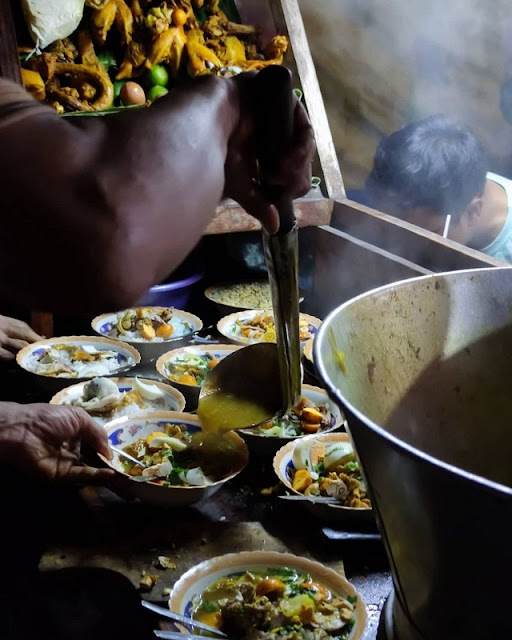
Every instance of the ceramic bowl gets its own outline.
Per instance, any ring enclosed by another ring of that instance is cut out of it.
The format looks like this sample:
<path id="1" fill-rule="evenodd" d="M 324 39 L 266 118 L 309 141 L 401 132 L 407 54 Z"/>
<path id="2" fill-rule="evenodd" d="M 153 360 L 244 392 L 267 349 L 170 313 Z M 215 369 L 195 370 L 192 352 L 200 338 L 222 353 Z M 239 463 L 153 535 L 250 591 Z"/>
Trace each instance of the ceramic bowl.
<path id="1" fill-rule="evenodd" d="M 18 352 L 16 358 L 18 365 L 33 376 L 42 387 L 54 393 L 72 384 L 89 380 L 98 374 L 83 376 L 66 376 L 62 374 L 58 377 L 49 376 L 37 373 L 33 370 L 34 364 L 34 356 L 40 355 L 47 348 L 59 344 L 92 347 L 98 350 L 106 350 L 116 352 L 118 366 L 107 375 L 110 376 L 114 375 L 119 371 L 126 371 L 131 369 L 140 362 L 140 355 L 136 348 L 122 342 L 105 337 L 87 336 L 69 336 L 65 337 L 56 337 L 39 341 L 28 345 Z"/>
<path id="2" fill-rule="evenodd" d="M 121 475 L 125 477 L 126 481 L 123 493 L 146 502 L 160 505 L 177 507 L 196 503 L 212 495 L 217 491 L 227 482 L 236 476 L 248 464 L 248 449 L 242 438 L 233 432 L 227 432 L 226 437 L 227 446 L 223 451 L 228 462 L 225 471 L 225 476 L 211 484 L 202 486 L 164 486 L 149 482 L 137 482 L 125 473 L 118 454 L 114 452 L 112 462 L 100 456 L 102 461 L 114 469 Z M 105 426 L 110 444 L 121 448 L 141 438 L 145 438 L 152 432 L 161 431 L 164 424 L 185 425 L 188 431 L 192 433 L 199 432 L 201 427 L 196 416 L 191 414 L 175 412 L 155 412 L 153 413 L 143 413 L 136 416 L 120 418 L 109 422 Z"/>
<path id="3" fill-rule="evenodd" d="M 294 442 L 307 436 L 306 435 L 285 437 L 275 436 L 266 436 L 254 429 L 239 430 L 239 432 L 249 447 L 250 451 L 262 455 L 274 456 L 275 452 L 289 442 Z M 301 388 L 301 394 L 317 405 L 327 405 L 331 411 L 332 417 L 331 426 L 320 433 L 328 433 L 344 427 L 346 423 L 345 418 L 338 406 L 330 399 L 326 391 L 318 387 L 306 384 L 303 384 Z"/>
<path id="4" fill-rule="evenodd" d="M 237 322 L 240 321 L 252 320 L 259 315 L 266 314 L 271 315 L 274 313 L 270 310 L 257 309 L 253 310 L 237 312 L 224 317 L 217 323 L 217 328 L 220 333 L 232 342 L 238 344 L 247 345 L 262 342 L 264 338 L 252 338 L 243 336 L 240 332 L 240 328 Z M 300 313 L 300 320 L 308 323 L 308 331 L 311 335 L 315 334 L 321 323 L 321 320 L 308 314 Z M 300 342 L 303 347 L 307 339 Z"/>
<path id="5" fill-rule="evenodd" d="M 168 309 L 173 312 L 173 316 L 179 323 L 179 330 L 175 331 L 171 337 L 165 339 L 153 340 L 147 340 L 141 337 L 125 339 L 115 328 L 118 318 L 123 316 L 128 310 L 126 309 L 118 312 L 106 313 L 98 316 L 93 319 L 91 325 L 95 332 L 103 336 L 107 336 L 131 345 L 140 352 L 142 363 L 155 360 L 162 354 L 168 351 L 172 347 L 178 347 L 187 344 L 194 333 L 202 328 L 202 322 L 197 316 L 181 310 L 172 308 L 152 306 L 143 308 L 159 311 Z M 140 307 L 134 307 L 134 311 Z"/>
<path id="6" fill-rule="evenodd" d="M 244 551 L 237 553 L 233 553 L 209 559 L 191 568 L 177 581 L 172 589 L 169 600 L 169 608 L 175 613 L 190 617 L 193 599 L 199 596 L 213 583 L 219 579 L 230 575 L 258 569 L 275 568 L 296 570 L 301 573 L 309 575 L 313 581 L 320 584 L 338 596 L 349 596 L 356 599 L 354 613 L 355 623 L 349 635 L 349 640 L 359 640 L 362 636 L 366 627 L 367 617 L 365 604 L 353 585 L 337 572 L 313 560 L 287 553 L 264 551 Z M 185 633 L 192 632 L 183 625 L 176 625 Z"/>
<path id="7" fill-rule="evenodd" d="M 272 304 L 270 290 L 270 285 L 268 280 L 257 280 L 255 281 L 233 283 L 221 283 L 210 286 L 205 290 L 204 294 L 207 299 L 213 302 L 222 316 L 239 311 L 257 309 L 267 306 L 271 308 Z M 264 301 L 262 295 L 255 299 L 256 304 L 251 304 L 250 299 L 243 300 L 241 299 L 236 303 L 221 302 L 221 293 L 228 289 L 238 287 L 246 287 L 250 288 L 251 284 L 259 287 L 264 284 L 268 290 L 268 295 Z M 305 297 L 301 296 L 299 302 L 303 301 Z"/>
<path id="8" fill-rule="evenodd" d="M 213 345 L 192 345 L 171 350 L 159 357 L 156 364 L 156 368 L 159 374 L 182 392 L 186 400 L 187 410 L 191 411 L 196 409 L 197 407 L 201 385 L 178 382 L 170 378 L 168 367 L 170 362 L 183 354 L 193 354 L 201 357 L 208 353 L 212 355 L 216 360 L 220 360 L 224 358 L 242 347 L 233 345 L 211 344 Z"/>
<path id="9" fill-rule="evenodd" d="M 319 518 L 332 523 L 349 524 L 372 523 L 374 519 L 373 509 L 353 508 L 335 504 L 317 503 L 307 500 L 300 502 L 307 510 Z M 294 449 L 297 444 L 296 440 L 288 443 L 276 452 L 273 463 L 274 470 L 277 476 L 289 492 L 298 496 L 303 496 L 304 494 L 292 488 L 291 479 L 291 473 L 294 468 L 292 458 Z M 312 446 L 315 442 L 321 441 L 324 443 L 351 442 L 347 433 L 325 433 L 306 437 Z"/>
<path id="10" fill-rule="evenodd" d="M 113 415 L 95 412 L 92 416 L 98 423 L 103 425 L 114 419 L 137 413 L 152 411 L 171 411 L 182 412 L 185 407 L 185 398 L 178 390 L 168 384 L 149 379 L 139 378 L 140 382 L 150 385 L 155 385 L 165 395 L 153 401 L 145 400 L 147 407 L 136 410 L 130 409 L 129 414 L 123 414 L 122 409 L 118 410 L 114 410 Z M 83 394 L 83 390 L 87 382 L 82 382 L 79 384 L 73 385 L 66 388 L 59 392 L 50 400 L 50 404 L 72 404 L 73 400 L 80 398 Z M 132 377 L 113 377 L 109 379 L 116 384 L 120 392 L 124 393 L 132 391 L 135 379 Z"/>

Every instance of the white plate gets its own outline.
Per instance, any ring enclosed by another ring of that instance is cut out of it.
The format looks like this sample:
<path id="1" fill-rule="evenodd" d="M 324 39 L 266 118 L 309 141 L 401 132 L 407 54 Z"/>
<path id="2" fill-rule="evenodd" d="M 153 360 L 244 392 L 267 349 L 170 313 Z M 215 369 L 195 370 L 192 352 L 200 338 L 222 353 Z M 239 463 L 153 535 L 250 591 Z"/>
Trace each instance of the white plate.
<path id="1" fill-rule="evenodd" d="M 162 391 L 164 395 L 153 401 L 143 399 L 148 406 L 145 408 L 138 408 L 138 411 L 132 410 L 127 413 L 123 412 L 124 408 L 120 410 L 116 408 L 113 415 L 107 417 L 97 412 L 92 416 L 94 420 L 103 425 L 114 419 L 137 413 L 152 411 L 168 411 L 183 412 L 185 405 L 185 398 L 179 391 L 168 384 L 149 379 L 139 378 L 140 382 L 150 385 L 154 385 Z M 71 405 L 73 400 L 80 398 L 83 394 L 83 389 L 87 382 L 82 383 L 70 386 L 59 392 L 50 400 L 50 404 L 61 405 L 59 404 Z M 135 378 L 131 377 L 125 377 L 121 378 L 111 377 L 110 380 L 115 383 L 120 391 L 125 393 L 132 390 Z"/>
<path id="2" fill-rule="evenodd" d="M 259 338 L 254 338 L 246 337 L 241 334 L 241 329 L 237 321 L 243 322 L 247 320 L 253 320 L 256 316 L 264 314 L 273 315 L 272 310 L 253 310 L 237 312 L 224 317 L 217 323 L 217 328 L 220 333 L 233 342 L 246 345 L 259 343 L 263 341 L 263 337 Z M 300 313 L 300 320 L 308 322 L 308 330 L 313 336 L 321 325 L 321 320 L 308 314 Z M 301 342 L 305 343 L 308 338 Z"/>

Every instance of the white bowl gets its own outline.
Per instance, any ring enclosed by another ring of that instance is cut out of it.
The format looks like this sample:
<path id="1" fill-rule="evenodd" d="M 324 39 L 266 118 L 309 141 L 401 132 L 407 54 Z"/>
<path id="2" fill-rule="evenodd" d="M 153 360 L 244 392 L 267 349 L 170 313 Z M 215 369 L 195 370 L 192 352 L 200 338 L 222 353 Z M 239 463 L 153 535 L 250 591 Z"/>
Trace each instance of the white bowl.
<path id="1" fill-rule="evenodd" d="M 283 437 L 279 436 L 268 436 L 258 433 L 256 429 L 243 429 L 238 431 L 249 447 L 250 451 L 263 455 L 274 455 L 278 449 L 290 442 L 294 442 L 309 436 L 303 435 Z M 303 384 L 301 388 L 301 395 L 307 398 L 316 405 L 327 405 L 331 411 L 332 417 L 331 427 L 322 430 L 320 433 L 328 433 L 346 426 L 346 422 L 345 418 L 340 409 L 329 397 L 326 391 L 318 387 L 306 384 Z"/>
<path id="2" fill-rule="evenodd" d="M 87 381 L 96 376 L 96 374 L 79 377 L 64 376 L 54 377 L 35 372 L 33 368 L 33 357 L 48 347 L 59 344 L 86 346 L 90 346 L 100 350 L 106 350 L 118 353 L 117 359 L 119 366 L 107 375 L 111 376 L 120 370 L 124 371 L 132 368 L 140 362 L 140 353 L 130 345 L 106 337 L 86 336 L 68 336 L 66 337 L 57 337 L 46 339 L 30 344 L 18 352 L 16 359 L 19 366 L 29 373 L 33 375 L 40 385 L 54 393 L 63 388 L 82 381 Z"/>
<path id="3" fill-rule="evenodd" d="M 217 491 L 228 481 L 236 476 L 248 464 L 248 449 L 242 438 L 233 432 L 228 432 L 226 436 L 227 442 L 231 444 L 232 457 L 230 461 L 230 468 L 226 469 L 226 476 L 212 484 L 201 486 L 171 486 L 167 487 L 150 482 L 137 482 L 124 472 L 118 453 L 113 452 L 113 461 L 108 461 L 100 455 L 102 460 L 126 479 L 124 493 L 150 503 L 168 506 L 182 506 L 196 503 L 212 495 Z M 196 416 L 191 414 L 175 412 L 155 412 L 153 413 L 142 413 L 136 416 L 120 418 L 107 423 L 105 427 L 110 443 L 116 447 L 121 448 L 143 437 L 147 437 L 150 433 L 159 430 L 159 425 L 168 424 L 185 425 L 189 432 L 197 432 L 202 429 Z"/>
<path id="4" fill-rule="evenodd" d="M 347 506 L 310 501 L 306 499 L 300 502 L 307 510 L 319 518 L 334 523 L 350 524 L 371 523 L 375 517 L 372 509 L 345 507 Z M 277 476 L 289 491 L 304 498 L 304 494 L 293 489 L 291 481 L 291 472 L 294 468 L 292 460 L 293 452 L 297 442 L 293 441 L 282 447 L 276 454 L 273 461 L 273 467 Z M 323 433 L 323 434 L 306 436 L 307 440 L 313 444 L 319 440 L 325 443 L 336 442 L 351 442 L 347 433 Z"/>
<path id="5" fill-rule="evenodd" d="M 167 352 L 173 346 L 177 347 L 188 343 L 193 334 L 201 329 L 203 325 L 201 320 L 196 316 L 187 312 L 177 309 L 153 306 L 154 307 L 135 307 L 132 309 L 143 308 L 158 311 L 168 310 L 172 311 L 174 317 L 181 322 L 189 325 L 166 339 L 159 338 L 152 340 L 147 340 L 141 337 L 125 339 L 121 334 L 120 336 L 115 328 L 118 318 L 123 316 L 129 309 L 116 312 L 107 313 L 97 316 L 92 320 L 91 325 L 94 331 L 102 336 L 107 336 L 131 345 L 140 352 L 142 363 L 157 359 L 163 353 Z"/>
<path id="6" fill-rule="evenodd" d="M 349 596 L 357 598 L 354 611 L 355 623 L 349 635 L 349 640 L 359 640 L 364 632 L 367 620 L 366 607 L 361 597 L 352 584 L 337 572 L 313 560 L 291 554 L 267 551 L 244 551 L 246 552 L 233 553 L 209 559 L 189 569 L 175 584 L 170 594 L 169 605 L 170 610 L 178 614 L 190 617 L 193 598 L 199 596 L 213 583 L 223 577 L 256 569 L 273 568 L 281 568 L 294 569 L 311 577 L 313 581 L 318 583 L 338 596 Z M 191 633 L 183 624 L 177 624 L 184 633 Z"/>
<path id="7" fill-rule="evenodd" d="M 258 315 L 264 314 L 273 315 L 272 310 L 265 310 L 257 309 L 237 312 L 224 317 L 218 322 L 217 327 L 218 331 L 229 340 L 235 343 L 244 345 L 255 344 L 263 341 L 263 338 L 258 339 L 247 337 L 241 335 L 237 321 L 251 320 Z M 300 320 L 307 321 L 309 331 L 313 336 L 321 325 L 321 320 L 308 314 L 299 313 Z M 303 346 L 307 339 L 300 342 Z"/>
<path id="8" fill-rule="evenodd" d="M 195 410 L 197 407 L 201 385 L 178 382 L 170 378 L 167 368 L 169 362 L 179 355 L 186 353 L 202 356 L 208 353 L 212 355 L 216 360 L 221 360 L 242 347 L 233 345 L 211 344 L 213 345 L 192 345 L 183 347 L 169 351 L 159 357 L 156 364 L 156 368 L 159 374 L 182 392 L 187 401 L 187 410 Z"/>
<path id="9" fill-rule="evenodd" d="M 169 411 L 182 412 L 185 407 L 185 398 L 178 390 L 168 384 L 149 379 L 139 378 L 140 382 L 150 385 L 154 385 L 160 389 L 164 395 L 156 401 L 145 401 L 150 406 L 146 408 L 140 408 L 137 412 L 131 411 L 130 415 L 138 414 L 142 412 L 155 411 Z M 70 386 L 62 390 L 52 397 L 49 404 L 72 404 L 72 401 L 79 398 L 83 395 L 83 390 L 87 382 L 80 382 L 82 383 Z M 109 379 L 116 384 L 120 392 L 127 392 L 132 391 L 135 378 L 131 377 L 113 377 Z M 115 410 L 113 416 L 107 418 L 96 412 L 92 417 L 100 424 L 104 425 L 111 420 L 126 416 L 119 410 Z"/>

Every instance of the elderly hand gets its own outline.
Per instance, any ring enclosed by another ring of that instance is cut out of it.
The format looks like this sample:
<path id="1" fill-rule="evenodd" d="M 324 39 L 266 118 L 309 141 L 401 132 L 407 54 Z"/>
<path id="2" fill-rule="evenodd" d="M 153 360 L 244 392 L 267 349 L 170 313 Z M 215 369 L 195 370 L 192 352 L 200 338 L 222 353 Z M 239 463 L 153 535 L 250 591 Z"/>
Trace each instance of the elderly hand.
<path id="1" fill-rule="evenodd" d="M 52 481 L 79 484 L 109 484 L 115 476 L 113 469 L 98 469 L 81 465 L 79 451 L 81 441 L 109 459 L 111 455 L 105 430 L 100 426 L 83 410 L 75 407 L 44 404 L 32 404 L 0 403 L 0 460 L 11 467 L 33 476 Z"/>
<path id="2" fill-rule="evenodd" d="M 237 201 L 249 213 L 261 221 L 262 225 L 271 233 L 275 233 L 280 225 L 277 210 L 265 197 L 257 182 L 258 177 L 255 132 L 254 89 L 253 85 L 256 73 L 246 73 L 231 79 L 231 90 L 239 104 L 239 118 L 238 125 L 230 138 L 225 168 L 225 195 Z M 293 111 L 294 119 L 293 141 L 285 156 L 281 158 L 274 175 L 265 177 L 271 184 L 282 187 L 283 194 L 293 199 L 306 194 L 311 188 L 311 167 L 315 151 L 315 144 L 311 125 L 305 109 L 297 98 L 293 95 L 294 107 Z"/>
<path id="3" fill-rule="evenodd" d="M 6 361 L 13 360 L 17 352 L 29 344 L 42 339 L 43 338 L 36 333 L 23 321 L 0 315 L 0 361 Z"/>

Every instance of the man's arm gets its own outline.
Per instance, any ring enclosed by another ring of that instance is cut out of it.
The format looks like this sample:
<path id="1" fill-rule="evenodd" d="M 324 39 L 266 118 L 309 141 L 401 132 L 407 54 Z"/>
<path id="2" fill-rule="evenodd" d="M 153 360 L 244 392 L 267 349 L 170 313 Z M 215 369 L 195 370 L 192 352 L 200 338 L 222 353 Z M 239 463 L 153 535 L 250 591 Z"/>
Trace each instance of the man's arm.
<path id="1" fill-rule="evenodd" d="M 207 77 L 186 90 L 176 90 L 168 98 L 162 98 L 150 108 L 100 118 L 62 119 L 49 108 L 35 107 L 28 96 L 26 105 L 20 102 L 0 121 L 0 195 L 1 199 L 0 232 L 0 290 L 6 295 L 26 304 L 43 308 L 92 310 L 132 304 L 148 287 L 160 280 L 179 264 L 197 241 L 219 202 L 224 188 L 224 169 L 229 139 L 238 124 L 237 94 L 226 81 Z M 12 90 L 11 84 L 2 80 L 1 86 Z"/>

